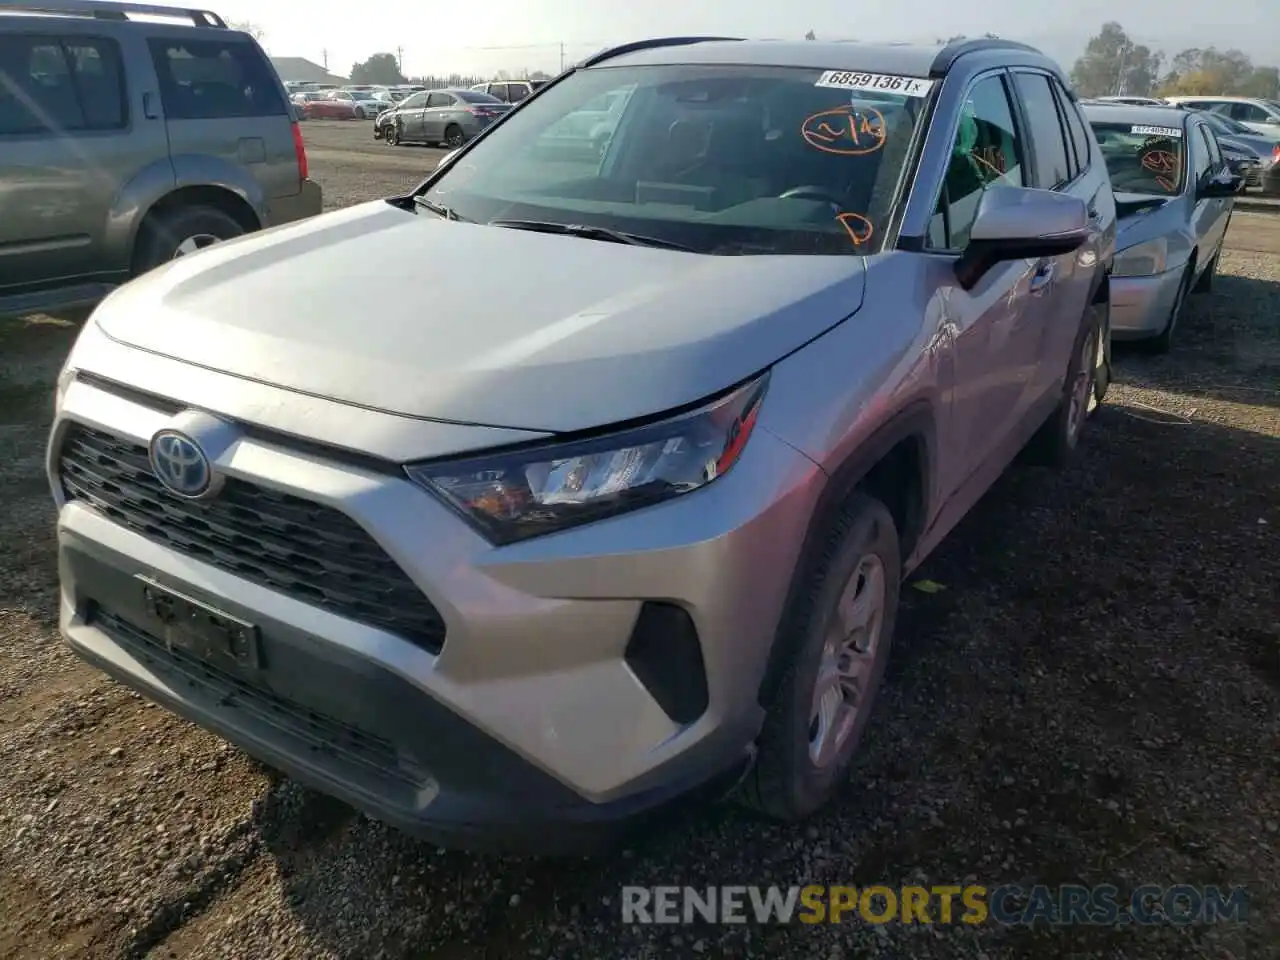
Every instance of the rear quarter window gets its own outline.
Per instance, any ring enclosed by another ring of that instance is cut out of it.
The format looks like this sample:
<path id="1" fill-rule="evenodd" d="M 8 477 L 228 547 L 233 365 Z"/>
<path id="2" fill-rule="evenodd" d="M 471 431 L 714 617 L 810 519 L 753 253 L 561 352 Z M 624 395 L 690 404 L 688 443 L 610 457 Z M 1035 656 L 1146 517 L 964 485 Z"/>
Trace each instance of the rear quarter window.
<path id="1" fill-rule="evenodd" d="M 161 86 L 161 92 L 166 114 L 169 119 L 216 119 L 262 117 L 288 114 L 271 69 L 256 47 L 248 43 L 238 42 L 153 38 L 149 44 Z"/>

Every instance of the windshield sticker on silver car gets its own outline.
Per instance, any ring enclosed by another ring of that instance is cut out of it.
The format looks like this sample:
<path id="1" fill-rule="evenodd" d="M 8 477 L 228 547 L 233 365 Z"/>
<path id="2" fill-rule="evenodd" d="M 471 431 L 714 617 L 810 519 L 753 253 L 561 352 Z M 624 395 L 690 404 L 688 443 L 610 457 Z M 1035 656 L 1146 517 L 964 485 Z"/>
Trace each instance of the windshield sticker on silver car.
<path id="1" fill-rule="evenodd" d="M 1134 135 L 1139 135 L 1159 137 L 1182 138 L 1183 134 L 1182 130 L 1178 128 L 1158 126 L 1142 125 L 1135 125 L 1131 127 L 1130 133 Z"/>
<path id="2" fill-rule="evenodd" d="M 824 71 L 814 86 L 830 88 L 891 93 L 918 98 L 927 96 L 933 85 L 933 80 L 913 77 L 832 70 Z"/>

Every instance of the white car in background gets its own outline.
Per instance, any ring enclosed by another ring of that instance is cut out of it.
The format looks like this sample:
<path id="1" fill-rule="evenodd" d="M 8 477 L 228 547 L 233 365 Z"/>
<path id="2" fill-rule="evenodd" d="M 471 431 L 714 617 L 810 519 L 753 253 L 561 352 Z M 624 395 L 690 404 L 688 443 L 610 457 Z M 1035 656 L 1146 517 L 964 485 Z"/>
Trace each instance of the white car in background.
<path id="1" fill-rule="evenodd" d="M 1265 136 L 1280 139 L 1280 101 L 1262 98 L 1227 96 L 1173 96 L 1165 98 L 1168 103 L 1194 110 L 1208 110 L 1228 117 Z"/>

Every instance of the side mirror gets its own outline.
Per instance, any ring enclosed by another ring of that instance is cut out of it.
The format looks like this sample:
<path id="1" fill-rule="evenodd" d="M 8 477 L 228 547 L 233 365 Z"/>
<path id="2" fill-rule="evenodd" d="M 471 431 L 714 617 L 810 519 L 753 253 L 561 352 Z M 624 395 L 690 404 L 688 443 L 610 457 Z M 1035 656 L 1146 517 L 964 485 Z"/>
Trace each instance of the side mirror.
<path id="1" fill-rule="evenodd" d="M 1199 198 L 1224 198 L 1233 196 L 1238 193 L 1243 183 L 1243 178 L 1232 170 L 1228 169 L 1221 172 L 1206 182 L 1197 192 Z"/>
<path id="2" fill-rule="evenodd" d="M 439 170 L 448 164 L 458 152 L 456 149 L 447 153 L 438 160 L 435 169 Z"/>
<path id="3" fill-rule="evenodd" d="M 1001 186 L 988 188 L 982 195 L 970 233 L 968 246 L 955 265 L 956 276 L 963 289 L 971 290 L 990 269 L 1000 262 L 1056 256 L 1076 251 L 1088 238 L 1090 231 L 1088 210 L 1084 202 L 1073 196 L 1040 189 Z"/>

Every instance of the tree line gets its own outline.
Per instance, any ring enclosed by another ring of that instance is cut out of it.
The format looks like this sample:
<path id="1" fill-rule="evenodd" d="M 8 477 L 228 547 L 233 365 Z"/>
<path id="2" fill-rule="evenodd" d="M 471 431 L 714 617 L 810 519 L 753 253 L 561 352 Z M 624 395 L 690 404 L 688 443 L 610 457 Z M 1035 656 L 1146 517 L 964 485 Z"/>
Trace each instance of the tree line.
<path id="1" fill-rule="evenodd" d="M 1086 97 L 1116 95 L 1158 96 L 1181 95 L 1230 95 L 1280 99 L 1280 69 L 1274 66 L 1258 66 L 1244 53 L 1236 49 L 1220 50 L 1212 46 L 1186 49 L 1167 59 L 1164 52 L 1132 41 L 1118 22 L 1108 22 L 1089 41 L 1084 52 L 1071 69 L 1071 79 L 1079 94 Z"/>
<path id="2" fill-rule="evenodd" d="M 438 75 L 430 74 L 408 77 L 403 73 L 395 55 L 388 52 L 375 53 L 364 61 L 353 64 L 349 76 L 350 82 L 358 84 L 387 85 L 399 85 L 411 83 L 434 89 L 449 87 L 469 87 L 478 83 L 495 80 L 522 79 L 538 80 L 551 79 L 544 71 L 522 71 L 514 74 L 504 70 L 497 71 L 496 76 L 467 75 L 456 73 Z"/>

